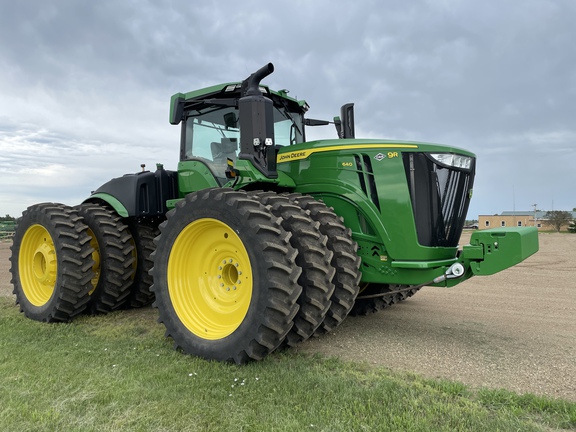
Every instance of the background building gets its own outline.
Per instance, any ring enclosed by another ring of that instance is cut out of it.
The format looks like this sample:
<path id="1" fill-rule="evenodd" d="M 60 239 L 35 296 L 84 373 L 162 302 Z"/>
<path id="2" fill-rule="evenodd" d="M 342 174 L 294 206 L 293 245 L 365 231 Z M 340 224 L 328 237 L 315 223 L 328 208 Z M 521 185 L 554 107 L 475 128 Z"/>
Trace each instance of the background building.
<path id="1" fill-rule="evenodd" d="M 479 229 L 484 229 L 502 227 L 508 227 L 537 226 L 539 230 L 555 230 L 545 217 L 546 211 L 505 211 L 498 215 L 479 215 L 478 222 Z M 572 211 L 571 210 L 572 218 L 576 220 L 576 212 Z M 567 230 L 568 224 L 562 228 L 562 231 Z M 536 217 L 536 225 L 535 222 L 535 215 Z"/>

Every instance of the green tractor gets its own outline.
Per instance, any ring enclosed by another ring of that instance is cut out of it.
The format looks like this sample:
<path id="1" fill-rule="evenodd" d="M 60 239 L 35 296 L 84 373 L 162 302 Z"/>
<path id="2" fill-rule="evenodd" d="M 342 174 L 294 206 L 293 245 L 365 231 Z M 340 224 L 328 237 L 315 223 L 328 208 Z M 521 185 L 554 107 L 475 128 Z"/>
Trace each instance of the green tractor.
<path id="1" fill-rule="evenodd" d="M 137 307 L 153 303 L 175 346 L 194 356 L 239 363 L 261 359 L 281 346 L 291 346 L 312 336 L 333 330 L 348 314 L 365 315 L 412 296 L 423 286 L 451 287 L 475 275 L 489 275 L 517 264 L 539 249 L 536 228 L 515 228 L 475 231 L 469 244 L 460 249 L 458 245 L 472 193 L 476 155 L 460 149 L 433 144 L 355 138 L 353 104 L 346 104 L 332 122 L 306 118 L 308 104 L 259 83 L 275 69 L 270 63 L 240 82 L 226 83 L 171 97 L 170 123 L 181 126 L 180 159 L 177 171 L 166 170 L 159 163 L 155 172 L 144 170 L 108 181 L 76 208 L 47 202 L 29 207 L 18 221 L 12 249 L 11 270 L 16 301 L 27 317 L 44 322 L 68 321 L 81 312 L 104 313 L 123 307 Z M 306 141 L 305 128 L 335 123 L 338 139 Z"/>

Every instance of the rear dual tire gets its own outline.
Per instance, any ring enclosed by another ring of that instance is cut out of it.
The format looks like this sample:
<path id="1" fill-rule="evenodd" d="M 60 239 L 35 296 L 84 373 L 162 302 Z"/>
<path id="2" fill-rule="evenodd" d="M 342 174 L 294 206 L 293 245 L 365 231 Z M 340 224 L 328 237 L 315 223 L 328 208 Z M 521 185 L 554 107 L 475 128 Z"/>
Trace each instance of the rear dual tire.
<path id="1" fill-rule="evenodd" d="M 88 227 L 88 233 L 91 237 L 91 244 L 94 249 L 92 256 L 94 260 L 92 286 L 88 308 L 88 313 L 107 313 L 119 308 L 127 301 L 133 280 L 135 265 L 134 249 L 132 236 L 127 226 L 121 222 L 120 217 L 106 207 L 92 203 L 86 203 L 76 207 L 84 222 Z"/>
<path id="2" fill-rule="evenodd" d="M 132 284 L 128 298 L 124 306 L 130 308 L 138 308 L 148 306 L 152 304 L 154 300 L 154 295 L 151 290 L 152 282 L 152 277 L 149 273 L 153 266 L 152 254 L 155 249 L 154 238 L 159 235 L 159 230 L 156 223 L 148 223 L 131 220 L 128 223 L 133 239 L 134 250 L 133 255 L 136 259 L 135 264 L 135 271 Z"/>
<path id="3" fill-rule="evenodd" d="M 90 243 L 87 227 L 76 210 L 62 204 L 45 203 L 30 206 L 18 220 L 13 241 L 10 270 L 12 275 L 13 292 L 16 296 L 16 303 L 20 305 L 20 310 L 30 319 L 46 322 L 66 322 L 85 310 L 90 300 L 93 261 L 92 256 L 94 250 Z"/>

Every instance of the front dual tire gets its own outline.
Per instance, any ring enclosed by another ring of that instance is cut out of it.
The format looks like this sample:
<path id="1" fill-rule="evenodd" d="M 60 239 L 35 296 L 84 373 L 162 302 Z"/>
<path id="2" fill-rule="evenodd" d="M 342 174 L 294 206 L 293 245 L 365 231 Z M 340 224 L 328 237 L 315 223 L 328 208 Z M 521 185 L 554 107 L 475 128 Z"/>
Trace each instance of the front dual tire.
<path id="1" fill-rule="evenodd" d="M 157 238 L 152 273 L 155 304 L 159 311 L 159 319 L 166 327 L 167 333 L 184 352 L 209 359 L 242 363 L 251 360 L 260 360 L 280 345 L 292 327 L 298 308 L 297 300 L 302 290 L 298 283 L 301 269 L 293 264 L 298 252 L 290 245 L 290 235 L 282 227 L 280 218 L 275 217 L 264 205 L 244 192 L 227 189 L 211 189 L 190 194 L 167 214 L 167 220 L 160 225 L 161 235 Z"/>

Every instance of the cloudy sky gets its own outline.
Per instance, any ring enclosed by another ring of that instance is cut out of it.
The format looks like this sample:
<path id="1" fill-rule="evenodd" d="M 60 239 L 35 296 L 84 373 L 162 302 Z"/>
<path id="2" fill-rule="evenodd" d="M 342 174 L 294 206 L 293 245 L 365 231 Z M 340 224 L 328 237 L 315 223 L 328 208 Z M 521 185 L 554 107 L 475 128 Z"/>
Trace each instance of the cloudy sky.
<path id="1" fill-rule="evenodd" d="M 572 210 L 576 205 L 576 25 L 575 0 L 520 0 L 475 2 L 462 0 L 289 1 L 53 0 L 0 1 L 0 214 L 18 216 L 31 203 L 49 201 L 77 204 L 108 179 L 139 170 L 141 162 L 151 169 L 160 161 L 169 169 L 177 168 L 179 129 L 168 122 L 170 95 L 222 82 L 239 81 L 267 62 L 273 62 L 277 70 L 264 82 L 272 87 L 290 89 L 291 95 L 309 101 L 311 118 L 332 118 L 344 102 L 356 103 L 356 136 L 436 142 L 472 150 L 478 157 L 475 190 L 468 218 L 510 210 L 530 210 L 535 203 L 542 210 Z M 332 127 L 313 133 L 336 137 Z"/>

